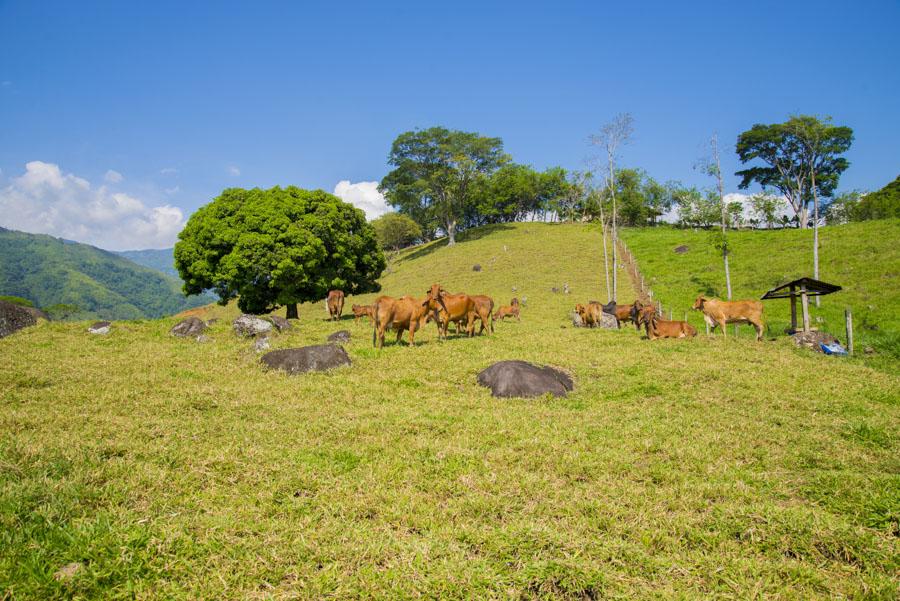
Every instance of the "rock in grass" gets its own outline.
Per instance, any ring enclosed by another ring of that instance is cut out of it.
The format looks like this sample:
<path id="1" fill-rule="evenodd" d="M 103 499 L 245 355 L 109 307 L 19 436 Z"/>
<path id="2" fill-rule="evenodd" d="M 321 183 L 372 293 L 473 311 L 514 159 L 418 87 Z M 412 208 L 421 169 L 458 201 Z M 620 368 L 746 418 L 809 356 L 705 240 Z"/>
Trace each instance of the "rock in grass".
<path id="1" fill-rule="evenodd" d="M 36 317 L 24 307 L 5 301 L 0 301 L 0 338 L 7 336 L 23 328 L 35 325 L 37 321 Z"/>
<path id="2" fill-rule="evenodd" d="M 55 580 L 62 582 L 72 579 L 78 572 L 82 570 L 83 566 L 80 562 L 72 562 L 63 566 L 56 571 L 53 576 Z"/>
<path id="3" fill-rule="evenodd" d="M 270 349 L 270 344 L 268 336 L 263 335 L 257 338 L 254 343 L 254 348 L 257 353 L 262 352 Z"/>
<path id="4" fill-rule="evenodd" d="M 792 337 L 796 345 L 800 347 L 808 348 L 817 352 L 822 353 L 821 345 L 824 344 L 828 345 L 840 342 L 834 336 L 825 332 L 817 331 L 811 331 L 806 333 L 802 332 L 795 333 Z"/>
<path id="5" fill-rule="evenodd" d="M 170 334 L 177 337 L 188 338 L 197 338 L 203 334 L 207 328 L 207 323 L 196 317 L 188 317 L 183 320 L 171 328 Z"/>
<path id="6" fill-rule="evenodd" d="M 341 330 L 335 332 L 328 336 L 327 341 L 333 343 L 348 343 L 351 339 L 351 333 L 347 330 Z"/>
<path id="7" fill-rule="evenodd" d="M 325 344 L 272 351 L 262 356 L 261 361 L 270 369 L 280 369 L 292 375 L 312 371 L 323 371 L 351 364 L 351 360 L 343 347 L 333 344 Z"/>
<path id="8" fill-rule="evenodd" d="M 684 254 L 688 252 L 690 248 L 686 245 L 680 245 L 675 248 L 674 251 L 677 254 Z"/>
<path id="9" fill-rule="evenodd" d="M 274 325 L 278 332 L 282 332 L 291 329 L 292 325 L 289 320 L 283 317 L 275 315 L 270 315 L 268 318 L 270 322 Z"/>
<path id="10" fill-rule="evenodd" d="M 524 361 L 513 360 L 497 362 L 478 374 L 477 380 L 480 385 L 490 388 L 493 397 L 523 397 L 528 398 L 540 396 L 548 393 L 554 396 L 565 397 L 568 391 L 573 390 L 574 386 L 573 380 L 568 375 L 561 371 L 547 366 L 538 366 Z"/>
<path id="11" fill-rule="evenodd" d="M 103 335 L 108 334 L 111 330 L 111 323 L 108 321 L 98 321 L 93 324 L 88 328 L 88 332 L 92 334 Z"/>
<path id="12" fill-rule="evenodd" d="M 243 314 L 234 320 L 232 324 L 234 331 L 239 335 L 245 337 L 257 336 L 269 332 L 273 329 L 273 324 L 267 320 L 253 315 Z"/>
<path id="13" fill-rule="evenodd" d="M 479 264 L 474 264 L 472 268 L 472 270 L 476 272 L 480 272 L 482 269 L 481 265 Z"/>

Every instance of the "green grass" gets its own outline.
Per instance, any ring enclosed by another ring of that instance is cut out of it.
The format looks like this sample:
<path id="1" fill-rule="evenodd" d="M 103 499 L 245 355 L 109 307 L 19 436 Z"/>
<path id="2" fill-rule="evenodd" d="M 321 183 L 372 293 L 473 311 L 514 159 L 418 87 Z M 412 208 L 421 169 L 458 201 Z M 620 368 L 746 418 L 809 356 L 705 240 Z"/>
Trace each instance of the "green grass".
<path id="1" fill-rule="evenodd" d="M 633 330 L 609 331 L 573 329 L 567 316 L 575 302 L 602 297 L 598 233 L 589 226 L 522 224 L 477 232 L 454 247 L 434 245 L 400 254 L 383 280 L 386 294 L 421 294 L 435 280 L 451 289 L 527 298 L 520 323 L 499 323 L 495 336 L 439 342 L 430 323 L 414 348 L 389 342 L 381 352 L 371 349 L 371 326 L 328 323 L 322 303 L 302 306 L 299 326 L 272 341 L 275 349 L 319 342 L 338 327 L 352 330 L 352 368 L 294 377 L 263 372 L 249 342 L 235 338 L 226 319 L 215 324 L 205 345 L 167 336 L 176 319 L 116 323 L 109 337 L 86 335 L 85 324 L 43 323 L 0 341 L 0 595 L 13 599 L 112 598 L 241 599 L 332 598 L 823 598 L 894 599 L 900 582 L 900 410 L 896 375 L 794 349 L 786 341 L 644 340 Z M 476 373 L 494 361 L 515 358 L 557 365 L 573 374 L 577 389 L 566 399 L 494 399 L 474 382 Z M 84 566 L 71 580 L 56 581 L 52 574 L 71 561 Z M 209 316 L 233 317 L 234 307 L 215 307 Z M 569 296 L 549 292 L 565 282 L 573 289 Z M 625 280 L 620 297 L 634 295 Z"/>
<path id="2" fill-rule="evenodd" d="M 900 220 L 884 220 L 820 228 L 820 280 L 843 286 L 841 291 L 822 298 L 820 309 L 810 302 L 812 326 L 832 333 L 846 344 L 844 309 L 851 307 L 854 321 L 854 339 L 858 359 L 876 367 L 896 370 L 900 357 L 900 249 L 896 246 L 900 236 Z M 672 307 L 677 319 L 682 319 L 698 295 L 703 294 L 726 298 L 724 274 L 720 252 L 715 249 L 709 232 L 666 228 L 624 229 L 622 237 L 635 257 L 647 283 L 667 309 Z M 760 298 L 767 290 L 798 277 L 812 276 L 812 230 L 729 231 L 730 263 L 734 299 Z M 769 336 L 781 335 L 790 324 L 790 302 L 785 299 L 764 302 Z M 700 312 L 690 312 L 689 320 L 703 332 L 704 326 Z M 753 336 L 752 327 L 746 326 L 739 330 L 742 336 Z M 687 245 L 688 252 L 676 255 L 674 248 Z M 863 351 L 869 346 L 876 354 L 867 357 Z"/>

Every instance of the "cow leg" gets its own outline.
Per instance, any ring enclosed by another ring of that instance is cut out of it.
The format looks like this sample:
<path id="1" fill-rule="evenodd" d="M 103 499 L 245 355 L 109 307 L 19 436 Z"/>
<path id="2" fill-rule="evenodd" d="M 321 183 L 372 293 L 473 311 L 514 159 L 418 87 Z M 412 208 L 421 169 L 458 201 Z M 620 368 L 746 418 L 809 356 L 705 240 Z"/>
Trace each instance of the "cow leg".
<path id="1" fill-rule="evenodd" d="M 414 336 L 416 329 L 416 322 L 412 321 L 411 322 L 409 328 L 409 345 L 411 346 L 415 346 L 414 340 Z"/>
<path id="2" fill-rule="evenodd" d="M 727 320 L 722 319 L 724 320 L 719 321 L 718 324 L 722 331 L 723 335 L 723 337 L 727 339 Z"/>

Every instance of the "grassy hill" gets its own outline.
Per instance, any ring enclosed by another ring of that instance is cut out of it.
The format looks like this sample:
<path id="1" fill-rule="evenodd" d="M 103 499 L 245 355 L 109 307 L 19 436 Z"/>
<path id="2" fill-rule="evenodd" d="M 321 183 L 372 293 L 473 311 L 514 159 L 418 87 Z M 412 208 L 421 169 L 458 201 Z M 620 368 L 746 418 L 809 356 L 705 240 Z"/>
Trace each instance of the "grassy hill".
<path id="1" fill-rule="evenodd" d="M 0 294 L 23 297 L 43 308 L 58 304 L 74 305 L 82 310 L 81 318 L 126 319 L 153 318 L 173 314 L 209 301 L 209 299 L 186 298 L 181 294 L 179 281 L 114 254 L 91 246 L 62 240 L 46 235 L 29 234 L 0 228 Z"/>
<path id="2" fill-rule="evenodd" d="M 885 220 L 824 227 L 820 229 L 820 280 L 844 286 L 842 291 L 822 298 L 820 309 L 810 303 L 813 325 L 829 332 L 846 342 L 844 308 L 851 307 L 854 317 L 854 334 L 857 351 L 871 345 L 880 355 L 879 365 L 896 364 L 900 359 L 900 252 L 897 245 L 900 235 L 900 220 Z M 667 228 L 623 230 L 622 237 L 635 257 L 647 283 L 666 307 L 674 307 L 674 312 L 682 318 L 700 293 L 725 298 L 725 286 L 721 255 L 713 246 L 709 232 Z M 742 231 L 729 233 L 730 263 L 734 298 L 759 298 L 769 289 L 797 278 L 812 275 L 812 230 L 777 230 L 773 231 Z M 790 323 L 790 304 L 786 299 L 765 302 L 765 313 L 771 335 L 780 335 Z M 700 312 L 690 312 L 689 320 L 700 329 L 704 328 Z M 675 253 L 674 249 L 684 244 L 689 248 L 684 254 Z M 743 327 L 741 335 L 752 336 L 752 327 Z"/>
<path id="3" fill-rule="evenodd" d="M 116 251 L 115 254 L 119 255 L 139 265 L 145 266 L 175 278 L 180 277 L 174 266 L 173 248 L 166 249 L 148 249 L 138 250 Z"/>
<path id="4" fill-rule="evenodd" d="M 433 281 L 454 289 L 527 299 L 520 323 L 501 323 L 493 336 L 439 342 L 431 323 L 412 349 L 403 344 L 372 350 L 370 324 L 326 322 L 323 303 L 305 304 L 294 330 L 273 339 L 274 349 L 318 343 L 338 328 L 350 329 L 352 368 L 294 377 L 263 372 L 249 342 L 235 338 L 226 319 L 214 324 L 207 344 L 171 338 L 167 331 L 177 320 L 119 323 L 109 336 L 88 336 L 83 324 L 45 323 L 0 340 L 0 513 L 0 593 L 13 598 L 413 598 L 896 598 L 900 567 L 900 377 L 854 362 L 798 351 L 786 340 L 644 340 L 635 332 L 572 329 L 568 315 L 574 302 L 605 296 L 598 264 L 599 233 L 588 225 L 521 224 L 476 230 L 452 248 L 436 243 L 398 254 L 383 281 L 385 294 L 422 294 Z M 573 375 L 577 388 L 565 399 L 494 399 L 474 381 L 478 372 L 497 360 L 515 358 L 560 366 Z M 55 580 L 53 573 L 74 561 L 81 566 L 70 581 Z M 206 316 L 234 317 L 231 305 L 203 310 Z M 568 282 L 573 294 L 553 293 Z M 633 296 L 626 280 L 619 296 Z"/>

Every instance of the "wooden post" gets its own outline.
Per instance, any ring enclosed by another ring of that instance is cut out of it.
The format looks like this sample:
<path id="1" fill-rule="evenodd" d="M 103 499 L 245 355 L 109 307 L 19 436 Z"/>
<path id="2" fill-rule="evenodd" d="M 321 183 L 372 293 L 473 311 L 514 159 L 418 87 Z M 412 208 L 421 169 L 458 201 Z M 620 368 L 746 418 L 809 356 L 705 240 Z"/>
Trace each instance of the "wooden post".
<path id="1" fill-rule="evenodd" d="M 795 286 L 791 286 L 790 289 L 791 321 L 791 325 L 792 333 L 795 333 L 797 330 L 797 316 L 796 297 Z"/>
<path id="2" fill-rule="evenodd" d="M 852 313 L 850 308 L 848 306 L 845 310 L 845 318 L 846 330 L 848 349 L 848 353 L 852 356 L 854 350 L 853 333 Z"/>
<path id="3" fill-rule="evenodd" d="M 807 291 L 805 286 L 806 285 L 802 286 L 800 291 L 801 295 L 802 314 L 803 322 L 803 329 L 804 333 L 810 332 L 809 304 L 808 299 Z"/>
<path id="4" fill-rule="evenodd" d="M 670 308 L 669 313 L 669 320 L 672 321 L 673 319 L 673 312 L 672 308 Z"/>

